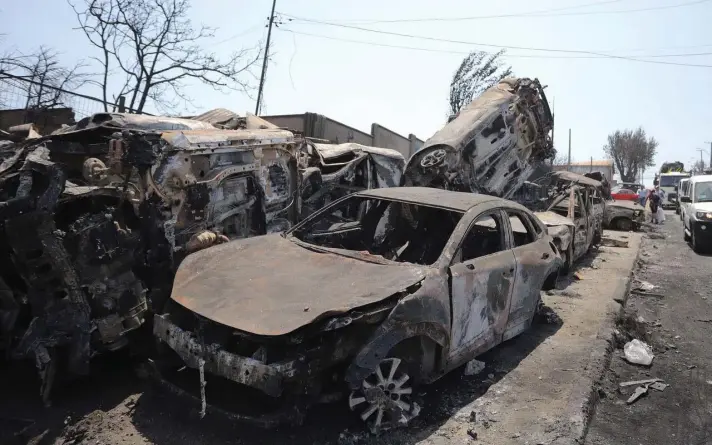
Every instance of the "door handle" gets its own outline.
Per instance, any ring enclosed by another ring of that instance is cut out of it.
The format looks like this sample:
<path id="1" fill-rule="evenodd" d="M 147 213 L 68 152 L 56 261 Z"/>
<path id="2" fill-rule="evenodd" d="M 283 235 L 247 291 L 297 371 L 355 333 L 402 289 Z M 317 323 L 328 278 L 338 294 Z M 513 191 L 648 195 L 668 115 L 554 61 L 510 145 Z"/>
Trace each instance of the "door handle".
<path id="1" fill-rule="evenodd" d="M 469 270 L 474 270 L 475 268 L 476 267 L 472 264 L 466 264 L 465 267 Z"/>
<path id="2" fill-rule="evenodd" d="M 550 255 L 549 253 L 545 253 L 542 255 L 542 259 L 547 259 L 551 256 Z"/>

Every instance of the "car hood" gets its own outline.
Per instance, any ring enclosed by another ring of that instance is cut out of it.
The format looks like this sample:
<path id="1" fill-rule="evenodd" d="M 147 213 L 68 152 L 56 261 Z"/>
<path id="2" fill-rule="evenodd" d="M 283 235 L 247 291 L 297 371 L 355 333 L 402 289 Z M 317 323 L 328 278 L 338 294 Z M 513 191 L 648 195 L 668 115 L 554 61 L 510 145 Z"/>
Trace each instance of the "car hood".
<path id="1" fill-rule="evenodd" d="M 315 321 L 362 306 L 379 302 L 422 280 L 430 268 L 407 263 L 378 264 L 330 252 L 314 251 L 281 236 L 274 234 L 226 243 L 191 254 L 181 263 L 176 275 L 171 298 L 186 308 L 206 318 L 238 330 L 264 336 L 275 336 L 287 334 Z"/>
<path id="2" fill-rule="evenodd" d="M 698 212 L 712 212 L 712 202 L 703 202 L 699 203 L 696 203 L 693 205 L 694 209 L 694 211 Z"/>
<path id="3" fill-rule="evenodd" d="M 644 208 L 639 204 L 637 202 L 621 200 L 616 200 L 612 201 L 607 201 L 605 205 L 611 207 L 616 207 L 625 208 L 633 210 L 644 210 Z"/>
<path id="4" fill-rule="evenodd" d="M 550 226 L 557 226 L 561 225 L 574 226 L 574 222 L 570 219 L 552 211 L 545 211 L 541 212 L 534 212 L 535 216 L 537 216 L 545 225 Z"/>

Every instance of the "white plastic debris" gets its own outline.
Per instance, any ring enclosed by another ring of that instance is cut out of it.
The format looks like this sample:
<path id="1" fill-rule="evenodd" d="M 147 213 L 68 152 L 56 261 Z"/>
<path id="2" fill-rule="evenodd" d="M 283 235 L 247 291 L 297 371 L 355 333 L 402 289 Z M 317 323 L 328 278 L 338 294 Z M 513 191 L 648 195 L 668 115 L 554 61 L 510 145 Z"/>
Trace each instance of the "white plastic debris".
<path id="1" fill-rule="evenodd" d="M 651 346 L 637 339 L 634 339 L 624 345 L 624 354 L 627 361 L 631 363 L 647 366 L 651 365 L 654 357 Z"/>
<path id="2" fill-rule="evenodd" d="M 483 371 L 485 367 L 485 363 L 481 361 L 476 360 L 472 360 L 466 364 L 466 368 L 465 366 L 464 374 L 468 376 L 476 375 Z"/>
<path id="3" fill-rule="evenodd" d="M 647 292 L 654 290 L 654 289 L 658 287 L 646 281 L 639 281 L 638 289 Z"/>

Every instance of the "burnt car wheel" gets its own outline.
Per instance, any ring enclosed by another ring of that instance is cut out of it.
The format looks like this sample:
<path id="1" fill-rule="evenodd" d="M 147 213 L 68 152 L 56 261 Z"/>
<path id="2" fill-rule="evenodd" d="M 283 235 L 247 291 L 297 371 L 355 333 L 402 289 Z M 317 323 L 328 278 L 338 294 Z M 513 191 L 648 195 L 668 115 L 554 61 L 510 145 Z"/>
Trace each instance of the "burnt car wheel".
<path id="1" fill-rule="evenodd" d="M 404 424 L 417 415 L 420 409 L 419 405 L 412 400 L 413 392 L 411 376 L 406 372 L 406 365 L 401 359 L 393 357 L 382 360 L 374 372 L 362 381 L 362 387 L 352 392 L 349 397 L 349 406 L 352 411 L 358 413 L 369 429 L 374 434 L 401 424 Z"/>
<path id="2" fill-rule="evenodd" d="M 615 221 L 615 228 L 621 231 L 629 231 L 633 230 L 633 224 L 631 220 L 627 218 L 620 218 Z"/>
<path id="3" fill-rule="evenodd" d="M 446 153 L 444 149 L 437 149 L 427 154 L 422 158 L 420 163 L 421 167 L 426 168 L 430 168 L 439 166 L 444 160 L 446 156 Z"/>

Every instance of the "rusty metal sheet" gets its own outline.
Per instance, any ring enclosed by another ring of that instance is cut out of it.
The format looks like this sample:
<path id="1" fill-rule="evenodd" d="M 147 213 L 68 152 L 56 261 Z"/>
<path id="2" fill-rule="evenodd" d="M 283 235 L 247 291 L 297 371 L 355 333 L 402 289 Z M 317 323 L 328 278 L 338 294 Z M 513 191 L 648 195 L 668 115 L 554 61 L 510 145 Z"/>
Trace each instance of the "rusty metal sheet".
<path id="1" fill-rule="evenodd" d="M 208 123 L 189 119 L 161 116 L 152 116 L 139 114 L 119 113 L 98 113 L 80 120 L 77 124 L 56 130 L 53 134 L 64 134 L 101 127 L 123 129 L 133 129 L 150 131 L 173 130 L 186 130 L 215 129 L 215 127 Z"/>
<path id="2" fill-rule="evenodd" d="M 401 263 L 375 264 L 332 253 L 309 250 L 279 235 L 268 235 L 219 245 L 188 256 L 179 267 L 175 278 L 172 299 L 194 312 L 212 320 L 239 330 L 265 336 L 276 336 L 286 334 L 325 316 L 342 313 L 357 307 L 378 302 L 420 281 L 428 271 L 427 267 Z"/>
<path id="3" fill-rule="evenodd" d="M 552 211 L 545 211 L 543 212 L 534 212 L 534 215 L 542 221 L 545 225 L 550 226 L 556 226 L 561 225 L 574 226 L 574 223 L 571 219 L 558 214 Z"/>
<path id="4" fill-rule="evenodd" d="M 243 146 L 247 149 L 251 150 L 260 145 L 294 143 L 294 137 L 291 132 L 284 130 L 265 129 L 251 130 L 230 130 L 209 129 L 205 130 L 167 131 L 162 134 L 162 139 L 175 148 L 188 149 L 227 148 L 233 150 L 237 147 Z"/>
<path id="5" fill-rule="evenodd" d="M 573 182 L 577 183 L 581 185 L 589 186 L 598 188 L 602 186 L 601 182 L 588 177 L 571 172 L 567 171 L 557 171 L 550 174 L 554 177 L 560 180 Z"/>

